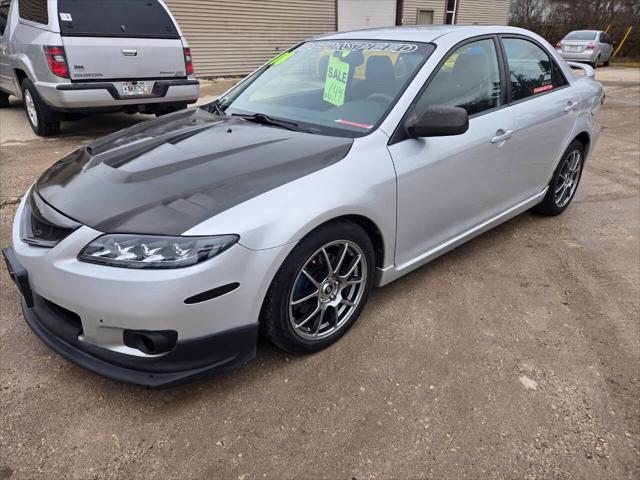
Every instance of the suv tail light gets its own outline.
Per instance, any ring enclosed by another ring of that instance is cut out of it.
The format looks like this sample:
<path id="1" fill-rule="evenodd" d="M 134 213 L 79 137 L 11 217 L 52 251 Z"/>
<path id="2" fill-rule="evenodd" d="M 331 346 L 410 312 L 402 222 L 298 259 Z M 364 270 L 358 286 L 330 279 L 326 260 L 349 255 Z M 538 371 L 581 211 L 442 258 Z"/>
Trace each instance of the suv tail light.
<path id="1" fill-rule="evenodd" d="M 588 50 L 592 50 L 596 48 L 596 46 L 595 42 L 590 42 L 586 45 L 586 49 Z"/>
<path id="2" fill-rule="evenodd" d="M 555 46 L 556 49 L 559 50 L 560 50 L 562 45 L 561 42 L 557 42 Z"/>
<path id="3" fill-rule="evenodd" d="M 67 65 L 64 47 L 60 46 L 45 46 L 44 51 L 51 73 L 62 78 L 69 78 L 69 71 Z"/>
<path id="4" fill-rule="evenodd" d="M 190 48 L 184 48 L 184 56 L 186 68 L 186 71 L 187 75 L 191 75 L 194 73 L 194 69 L 192 57 Z"/>

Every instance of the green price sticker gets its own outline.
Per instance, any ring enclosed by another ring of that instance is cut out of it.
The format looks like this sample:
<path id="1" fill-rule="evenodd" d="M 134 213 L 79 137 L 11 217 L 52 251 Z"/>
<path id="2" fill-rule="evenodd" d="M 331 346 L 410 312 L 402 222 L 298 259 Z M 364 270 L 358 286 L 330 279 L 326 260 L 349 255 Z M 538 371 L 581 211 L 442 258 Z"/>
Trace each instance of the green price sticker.
<path id="1" fill-rule="evenodd" d="M 273 66 L 278 65 L 284 62 L 295 54 L 295 51 L 286 51 L 272 59 L 269 63 L 269 65 Z"/>
<path id="2" fill-rule="evenodd" d="M 325 83 L 323 100 L 336 106 L 342 106 L 345 102 L 345 97 L 350 65 L 347 63 L 332 55 L 329 61 Z"/>

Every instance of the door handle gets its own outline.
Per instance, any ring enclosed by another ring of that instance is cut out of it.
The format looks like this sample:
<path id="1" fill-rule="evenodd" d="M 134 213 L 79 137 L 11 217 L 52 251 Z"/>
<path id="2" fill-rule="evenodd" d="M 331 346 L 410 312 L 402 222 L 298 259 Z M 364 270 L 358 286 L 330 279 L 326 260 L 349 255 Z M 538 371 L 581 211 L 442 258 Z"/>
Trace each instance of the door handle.
<path id="1" fill-rule="evenodd" d="M 572 112 L 573 111 L 577 109 L 578 103 L 577 101 L 571 101 L 564 107 L 564 111 L 568 113 Z"/>
<path id="2" fill-rule="evenodd" d="M 514 134 L 514 130 L 509 130 L 505 131 L 501 129 L 496 132 L 496 136 L 495 136 L 491 139 L 491 143 L 498 144 L 496 143 L 501 143 L 511 138 Z"/>

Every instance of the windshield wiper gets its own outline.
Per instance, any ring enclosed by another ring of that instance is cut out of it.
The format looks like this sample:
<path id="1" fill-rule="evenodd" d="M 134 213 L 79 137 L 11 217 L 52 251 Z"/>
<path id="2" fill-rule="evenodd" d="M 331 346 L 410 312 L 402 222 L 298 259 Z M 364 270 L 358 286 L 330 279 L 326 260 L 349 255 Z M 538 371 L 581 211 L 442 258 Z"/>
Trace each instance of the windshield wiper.
<path id="1" fill-rule="evenodd" d="M 247 114 L 233 113 L 230 115 L 240 117 L 246 120 L 265 125 L 270 125 L 275 126 L 289 130 L 294 131 L 301 131 L 311 133 L 311 131 L 300 127 L 297 123 L 290 121 L 276 119 L 265 114 L 261 113 Z"/>
<path id="2" fill-rule="evenodd" d="M 208 111 L 211 113 L 215 113 L 220 116 L 226 116 L 226 112 L 221 107 L 219 99 L 217 99 L 208 105 Z"/>

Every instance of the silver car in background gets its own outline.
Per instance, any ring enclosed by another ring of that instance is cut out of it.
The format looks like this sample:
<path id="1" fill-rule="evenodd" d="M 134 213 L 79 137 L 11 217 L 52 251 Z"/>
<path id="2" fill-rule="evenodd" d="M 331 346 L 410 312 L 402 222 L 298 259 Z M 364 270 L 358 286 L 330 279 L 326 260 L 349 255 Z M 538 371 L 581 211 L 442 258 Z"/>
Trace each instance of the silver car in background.
<path id="1" fill-rule="evenodd" d="M 336 342 L 360 317 L 372 287 L 385 285 L 482 233 L 532 208 L 546 216 L 564 213 L 575 196 L 583 168 L 598 139 L 602 89 L 587 64 L 585 77 L 577 76 L 544 39 L 518 28 L 470 26 L 365 30 L 331 34 L 304 42 L 277 56 L 212 103 L 145 122 L 83 146 L 49 168 L 25 195 L 13 221 L 13 248 L 3 250 L 11 274 L 22 295 L 24 317 L 37 336 L 60 355 L 104 376 L 149 387 L 169 386 L 241 365 L 255 357 L 258 332 L 286 351 L 311 354 Z M 401 332 L 405 318 L 391 318 Z M 558 229 L 559 222 L 544 222 L 545 228 Z"/>
<path id="2" fill-rule="evenodd" d="M 195 77 L 190 49 L 175 20 L 162 0 L 1 0 L 0 5 L 0 107 L 9 106 L 9 95 L 23 98 L 28 119 L 35 133 L 41 136 L 50 136 L 59 133 L 61 120 L 88 113 L 118 111 L 162 114 L 181 109 L 196 101 L 199 95 L 199 84 Z"/>
<path id="3" fill-rule="evenodd" d="M 565 60 L 586 63 L 595 68 L 600 64 L 608 67 L 613 53 L 613 43 L 607 32 L 595 30 L 581 30 L 568 33 L 561 41 L 556 44 L 556 50 Z"/>

